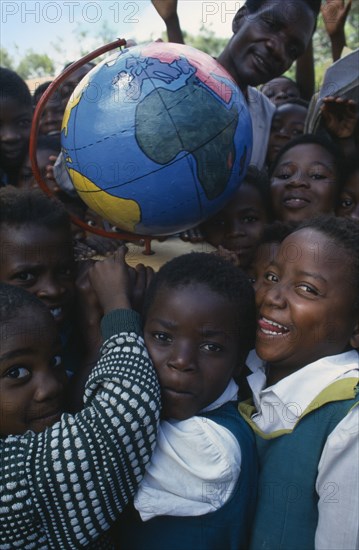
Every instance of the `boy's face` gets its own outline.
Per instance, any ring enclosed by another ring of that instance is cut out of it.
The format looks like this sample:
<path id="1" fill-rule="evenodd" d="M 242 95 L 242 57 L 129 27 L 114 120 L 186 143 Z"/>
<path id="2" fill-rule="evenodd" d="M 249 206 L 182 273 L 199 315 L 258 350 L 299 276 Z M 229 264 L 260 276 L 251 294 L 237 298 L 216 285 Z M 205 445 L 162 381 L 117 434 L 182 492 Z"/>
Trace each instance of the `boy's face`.
<path id="1" fill-rule="evenodd" d="M 203 230 L 206 240 L 215 247 L 222 246 L 228 250 L 236 252 L 238 255 L 242 266 L 247 267 L 251 259 L 254 250 L 261 237 L 264 226 L 267 221 L 267 215 L 260 194 L 254 186 L 243 183 L 224 209 L 203 224 Z"/>
<path id="2" fill-rule="evenodd" d="M 308 45 L 314 29 L 315 19 L 313 13 L 305 3 L 297 0 L 285 2 L 285 10 L 283 2 L 265 2 L 255 13 L 250 13 L 245 9 L 239 10 L 233 21 L 233 30 L 235 34 L 229 45 L 230 62 L 236 75 L 232 75 L 240 86 L 257 86 L 282 75 L 305 50 Z"/>
<path id="3" fill-rule="evenodd" d="M 239 357 L 238 346 L 238 329 L 236 323 L 236 309 L 228 299 L 212 291 L 205 284 L 195 284 L 174 289 L 165 287 L 159 289 L 148 312 L 144 329 L 145 342 L 157 372 L 162 390 L 163 408 L 163 417 L 181 420 L 190 418 L 218 398 L 226 388 L 238 364 Z"/>
<path id="4" fill-rule="evenodd" d="M 299 105 L 291 104 L 284 104 L 278 108 L 273 118 L 272 123 L 268 147 L 267 158 L 267 162 L 270 164 L 274 159 L 278 153 L 290 140 L 303 134 L 305 121 L 307 113 L 307 108 Z"/>
<path id="5" fill-rule="evenodd" d="M 271 180 L 271 195 L 273 208 L 276 219 L 283 221 L 290 221 L 297 222 L 314 217 L 320 214 L 334 214 L 337 183 L 336 182 L 336 170 L 333 156 L 325 149 L 317 144 L 301 144 L 294 147 L 284 153 L 274 171 Z"/>
<path id="6" fill-rule="evenodd" d="M 351 176 L 345 184 L 343 190 L 340 195 L 339 204 L 337 211 L 337 215 L 341 217 L 347 217 L 359 222 L 359 170 L 356 170 Z"/>
<path id="7" fill-rule="evenodd" d="M 32 117 L 32 107 L 27 105 L 23 105 L 17 100 L 9 98 L 2 98 L 0 102 L 0 164 L 5 168 L 19 168 L 19 164 L 23 161 L 28 148 Z"/>
<path id="8" fill-rule="evenodd" d="M 66 371 L 61 362 L 61 353 L 59 335 L 55 324 L 51 317 L 38 310 L 35 316 L 31 308 L 27 306 L 6 324 L 1 327 L 2 332 L 0 356 L 0 436 L 21 434 L 29 430 L 39 433 L 59 420 L 63 410 L 63 401 L 64 391 L 67 381 Z"/>
<path id="9" fill-rule="evenodd" d="M 39 133 L 45 135 L 57 133 L 61 132 L 62 121 L 64 112 L 64 107 L 62 104 L 60 96 L 57 95 L 50 98 L 46 104 L 41 117 L 39 127 Z"/>
<path id="10" fill-rule="evenodd" d="M 261 89 L 262 93 L 268 97 L 271 101 L 271 102 L 277 106 L 283 104 L 290 99 L 299 98 L 300 96 L 298 88 L 295 83 L 291 81 L 286 78 L 279 77 L 271 80 L 265 85 Z"/>
<path id="11" fill-rule="evenodd" d="M 280 379 L 305 366 L 323 357 L 335 355 L 345 351 L 358 324 L 358 313 L 353 310 L 355 292 L 350 275 L 350 256 L 320 231 L 305 228 L 290 235 L 282 242 L 275 259 L 267 269 L 257 287 L 256 298 L 258 321 L 256 340 L 256 349 L 259 357 L 273 365 L 275 375 Z"/>
<path id="12" fill-rule="evenodd" d="M 58 325 L 62 325 L 69 317 L 73 306 L 75 289 L 74 280 L 74 267 L 71 237 L 66 230 L 58 229 L 50 229 L 34 225 L 14 226 L 3 225 L 0 229 L 0 238 L 1 246 L 0 281 L 22 287 L 38 297 L 49 309 Z"/>

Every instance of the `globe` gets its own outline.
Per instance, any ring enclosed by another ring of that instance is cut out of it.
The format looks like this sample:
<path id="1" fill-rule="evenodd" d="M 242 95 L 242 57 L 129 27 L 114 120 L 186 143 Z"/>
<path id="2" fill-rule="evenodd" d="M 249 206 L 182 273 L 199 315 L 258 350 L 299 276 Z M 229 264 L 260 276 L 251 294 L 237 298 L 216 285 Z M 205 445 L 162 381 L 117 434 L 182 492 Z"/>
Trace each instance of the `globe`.
<path id="1" fill-rule="evenodd" d="M 244 97 L 228 73 L 212 57 L 189 46 L 156 42 L 122 50 L 108 57 L 91 70 L 77 86 L 66 107 L 61 132 L 62 148 L 68 173 L 79 195 L 87 205 L 105 219 L 125 231 L 141 235 L 162 236 L 175 234 L 197 225 L 220 210 L 230 199 L 242 181 L 251 155 L 252 139 L 251 121 Z"/>

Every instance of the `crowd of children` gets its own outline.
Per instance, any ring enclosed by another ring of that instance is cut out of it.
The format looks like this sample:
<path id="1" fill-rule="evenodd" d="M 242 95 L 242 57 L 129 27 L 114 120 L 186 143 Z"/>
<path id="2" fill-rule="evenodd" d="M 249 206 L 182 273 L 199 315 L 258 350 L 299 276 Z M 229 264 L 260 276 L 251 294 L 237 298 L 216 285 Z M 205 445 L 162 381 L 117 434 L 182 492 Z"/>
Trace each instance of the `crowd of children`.
<path id="1" fill-rule="evenodd" d="M 87 64 L 69 78 L 47 105 L 40 122 L 37 156 L 40 171 L 52 193 L 51 199 L 42 191 L 32 173 L 28 147 L 33 111 L 48 83 L 31 96 L 26 84 L 14 71 L 0 67 L 0 329 L 0 550 L 104 548 L 126 550 L 261 550 L 354 550 L 359 547 L 359 223 L 358 107 L 353 99 L 329 96 L 323 101 L 319 131 L 308 133 L 310 85 L 304 86 L 301 71 L 310 57 L 312 36 L 321 10 L 331 42 L 334 62 L 339 59 L 345 42 L 344 25 L 352 3 L 339 0 L 292 0 L 286 4 L 273 0 L 246 0 L 232 21 L 233 36 L 216 60 L 226 69 L 244 94 L 253 123 L 253 151 L 247 174 L 230 202 L 221 211 L 181 238 L 211 244 L 216 252 L 184 254 L 164 264 L 157 272 L 147 266 L 129 267 L 125 243 L 88 234 L 71 221 L 71 213 L 91 225 L 117 231 L 88 209 L 51 167 L 60 155 L 61 116 L 73 89 L 94 64 Z M 165 23 L 169 41 L 184 42 L 175 0 L 151 0 Z M 297 60 L 297 82 L 283 74 Z"/>

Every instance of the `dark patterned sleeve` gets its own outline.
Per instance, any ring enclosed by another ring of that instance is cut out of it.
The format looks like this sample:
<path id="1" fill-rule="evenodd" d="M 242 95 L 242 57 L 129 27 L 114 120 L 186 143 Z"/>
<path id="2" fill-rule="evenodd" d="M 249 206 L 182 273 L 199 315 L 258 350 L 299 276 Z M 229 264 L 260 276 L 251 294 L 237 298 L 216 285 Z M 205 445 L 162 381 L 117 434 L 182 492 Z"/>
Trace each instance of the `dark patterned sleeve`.
<path id="1" fill-rule="evenodd" d="M 28 528 L 24 525 L 21 533 L 19 524 L 8 535 L 9 548 L 19 547 L 14 543 L 24 540 L 25 532 L 28 542 L 39 540 L 35 548 L 79 548 L 87 545 L 110 527 L 134 493 L 143 476 L 155 444 L 160 407 L 160 393 L 156 375 L 141 336 L 139 315 L 132 311 L 114 311 L 103 321 L 102 330 L 106 340 L 101 351 L 101 358 L 92 373 L 87 383 L 85 393 L 85 408 L 75 416 L 64 414 L 60 422 L 38 435 L 33 434 L 11 439 L 18 461 L 22 462 L 25 470 L 17 480 L 13 479 L 18 489 L 22 481 L 22 508 L 27 502 L 27 510 L 33 517 L 28 517 Z M 38 527 L 33 533 L 31 527 L 31 520 Z M 26 510 L 22 509 L 21 518 L 26 517 Z M 14 531 L 19 531 L 17 538 Z"/>

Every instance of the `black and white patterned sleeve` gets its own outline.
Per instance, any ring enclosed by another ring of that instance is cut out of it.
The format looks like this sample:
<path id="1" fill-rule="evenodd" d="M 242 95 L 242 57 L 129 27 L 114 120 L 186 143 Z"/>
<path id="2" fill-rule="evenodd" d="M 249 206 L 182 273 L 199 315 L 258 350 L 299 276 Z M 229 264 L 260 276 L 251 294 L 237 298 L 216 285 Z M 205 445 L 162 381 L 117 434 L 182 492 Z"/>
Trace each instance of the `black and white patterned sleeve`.
<path id="1" fill-rule="evenodd" d="M 66 541 L 65 547 L 69 549 L 85 546 L 96 539 L 109 528 L 135 492 L 143 476 L 155 444 L 160 410 L 160 392 L 157 378 L 140 332 L 140 322 L 135 311 L 118 311 L 110 313 L 110 321 L 103 327 L 104 337 L 108 331 L 113 334 L 103 345 L 100 359 L 88 380 L 85 393 L 85 408 L 75 416 L 64 414 L 60 422 L 44 432 L 32 437 L 26 465 L 26 481 L 24 489 L 31 502 L 35 518 L 49 548 L 61 548 L 61 541 Z"/>

